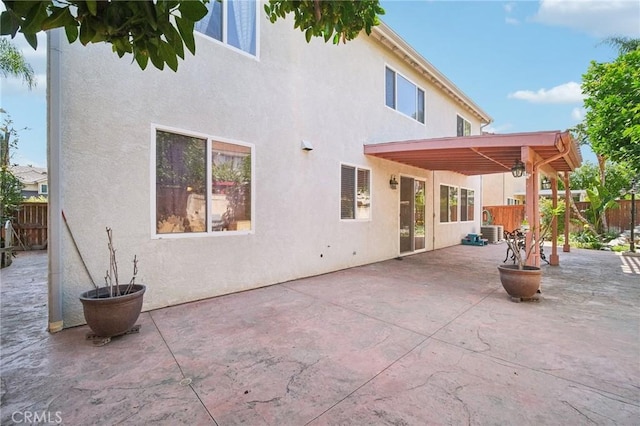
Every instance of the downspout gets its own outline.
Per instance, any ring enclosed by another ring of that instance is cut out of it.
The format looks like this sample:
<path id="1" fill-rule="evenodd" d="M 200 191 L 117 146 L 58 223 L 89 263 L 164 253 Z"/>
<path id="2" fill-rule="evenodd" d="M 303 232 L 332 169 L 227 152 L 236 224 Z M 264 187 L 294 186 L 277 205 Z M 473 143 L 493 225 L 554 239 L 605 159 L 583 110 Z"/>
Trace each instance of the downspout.
<path id="1" fill-rule="evenodd" d="M 63 329 L 63 309 L 62 305 L 63 293 L 61 281 L 62 269 L 62 218 L 61 214 L 62 208 L 61 203 L 62 199 L 61 188 L 61 146 L 60 125 L 61 121 L 60 52 L 60 46 L 61 30 L 47 31 L 48 46 L 47 51 L 47 108 L 48 176 L 50 188 L 48 199 L 48 221 L 49 225 L 48 240 L 48 331 L 54 333 Z"/>
<path id="2" fill-rule="evenodd" d="M 558 159 L 563 157 L 569 153 L 571 149 L 571 139 L 563 148 L 562 152 L 554 155 L 546 159 L 534 163 L 533 168 L 533 176 L 538 176 L 538 171 L 540 167 L 550 163 Z M 534 235 L 535 241 L 539 241 L 540 225 L 539 214 L 539 210 L 536 214 Z M 557 241 L 555 238 L 552 242 L 552 253 L 554 256 L 554 261 L 557 254 Z M 565 223 L 565 229 L 568 229 L 568 223 Z M 562 132 L 559 135 L 561 142 L 562 140 Z M 559 258 L 557 259 L 558 263 L 555 266 L 559 265 Z M 556 204 L 557 202 L 557 192 L 556 194 Z M 539 183 L 535 182 L 536 186 Z"/>

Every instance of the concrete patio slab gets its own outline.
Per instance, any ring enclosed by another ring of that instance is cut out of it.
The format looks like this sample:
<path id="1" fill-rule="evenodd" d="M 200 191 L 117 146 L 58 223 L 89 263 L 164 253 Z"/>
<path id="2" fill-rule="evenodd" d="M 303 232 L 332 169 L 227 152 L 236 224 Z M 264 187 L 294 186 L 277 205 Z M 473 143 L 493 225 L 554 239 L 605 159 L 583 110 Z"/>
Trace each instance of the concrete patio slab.
<path id="1" fill-rule="evenodd" d="M 640 258 L 605 252 L 578 250 L 561 254 L 561 267 L 544 266 L 543 291 L 539 302 L 512 303 L 499 283 L 496 265 L 504 259 L 505 245 L 458 246 L 289 282 L 265 288 L 142 313 L 140 333 L 116 338 L 106 346 L 96 347 L 84 338 L 88 327 L 77 327 L 54 334 L 46 333 L 46 252 L 21 252 L 10 267 L 1 270 L 0 301 L 1 355 L 0 420 L 2 424 L 61 423 L 66 425 L 145 424 L 233 425 L 456 424 L 600 424 L 637 425 L 640 418 Z"/>

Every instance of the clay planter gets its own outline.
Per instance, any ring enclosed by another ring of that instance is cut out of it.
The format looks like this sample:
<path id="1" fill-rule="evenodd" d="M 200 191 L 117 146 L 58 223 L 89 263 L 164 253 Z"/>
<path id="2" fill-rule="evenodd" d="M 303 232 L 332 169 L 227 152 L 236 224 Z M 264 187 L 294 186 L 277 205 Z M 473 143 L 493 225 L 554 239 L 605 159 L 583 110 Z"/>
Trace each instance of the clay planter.
<path id="1" fill-rule="evenodd" d="M 143 298 L 146 289 L 145 285 L 140 284 L 132 285 L 132 291 L 128 294 L 120 296 L 109 297 L 109 288 L 103 287 L 85 292 L 80 295 L 80 300 L 83 306 L 85 320 L 95 335 L 102 337 L 111 337 L 121 335 L 131 330 L 138 318 L 142 308 Z M 119 285 L 120 292 L 124 292 L 129 285 Z"/>
<path id="2" fill-rule="evenodd" d="M 498 267 L 501 282 L 505 290 L 512 298 L 519 299 L 528 299 L 532 298 L 540 287 L 542 272 L 539 267 L 531 266 L 523 266 L 522 270 L 518 268 L 518 265 L 499 265 Z"/>

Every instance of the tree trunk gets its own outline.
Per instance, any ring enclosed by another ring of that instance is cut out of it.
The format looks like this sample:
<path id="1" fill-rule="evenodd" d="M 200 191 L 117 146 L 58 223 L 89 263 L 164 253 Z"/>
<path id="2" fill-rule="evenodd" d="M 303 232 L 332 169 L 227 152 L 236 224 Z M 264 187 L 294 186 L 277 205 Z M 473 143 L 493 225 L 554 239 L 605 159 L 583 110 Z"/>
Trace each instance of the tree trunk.
<path id="1" fill-rule="evenodd" d="M 600 180 L 602 187 L 605 187 L 605 168 L 606 158 L 600 154 L 596 154 L 598 163 L 599 170 Z M 609 228 L 606 216 L 606 210 L 607 209 L 603 208 L 600 214 L 600 221 L 602 229 L 598 230 L 601 235 L 604 231 L 608 231 Z"/>

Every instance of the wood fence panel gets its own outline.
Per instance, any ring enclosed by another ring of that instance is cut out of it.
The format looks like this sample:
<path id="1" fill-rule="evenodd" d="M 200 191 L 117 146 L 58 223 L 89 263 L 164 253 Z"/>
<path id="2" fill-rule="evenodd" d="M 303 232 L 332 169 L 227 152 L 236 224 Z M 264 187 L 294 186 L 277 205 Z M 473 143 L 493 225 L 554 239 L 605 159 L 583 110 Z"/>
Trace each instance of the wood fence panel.
<path id="1" fill-rule="evenodd" d="M 608 230 L 616 232 L 620 232 L 631 229 L 631 200 L 618 200 L 619 208 L 608 209 L 606 214 L 607 218 Z M 586 216 L 585 211 L 589 209 L 590 202 L 575 202 L 576 206 L 581 213 Z M 635 217 L 635 226 L 640 226 L 640 200 L 635 200 L 635 207 L 636 212 Z M 574 231 L 578 231 L 582 229 L 582 225 L 578 224 L 576 225 L 572 225 L 571 230 Z M 572 210 L 572 219 L 577 219 L 574 212 Z"/>
<path id="2" fill-rule="evenodd" d="M 504 206 L 483 206 L 483 223 L 489 222 L 493 225 L 500 225 L 504 226 L 504 230 L 509 232 L 519 228 L 525 216 L 525 205 L 508 205 Z"/>
<path id="3" fill-rule="evenodd" d="M 505 231 L 511 231 L 519 227 L 524 218 L 525 210 L 525 205 L 512 205 L 508 206 L 483 206 L 483 224 L 490 220 L 492 224 L 504 226 Z M 609 231 L 620 232 L 630 229 L 631 221 L 631 200 L 619 200 L 619 208 L 607 209 L 607 219 Z M 583 228 L 572 209 L 571 214 L 572 222 L 570 226 L 570 232 L 580 232 Z M 582 214 L 589 208 L 590 202 L 575 202 L 576 206 Z M 636 206 L 635 225 L 640 227 L 640 200 L 635 201 Z"/>
<path id="4" fill-rule="evenodd" d="M 16 249 L 34 250 L 46 248 L 48 237 L 48 203 L 23 203 L 20 209 L 14 218 L 13 225 L 17 236 L 14 240 L 14 245 Z"/>

